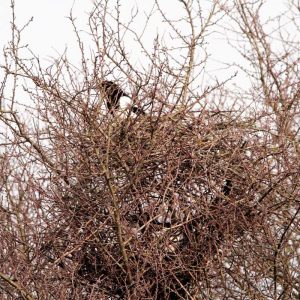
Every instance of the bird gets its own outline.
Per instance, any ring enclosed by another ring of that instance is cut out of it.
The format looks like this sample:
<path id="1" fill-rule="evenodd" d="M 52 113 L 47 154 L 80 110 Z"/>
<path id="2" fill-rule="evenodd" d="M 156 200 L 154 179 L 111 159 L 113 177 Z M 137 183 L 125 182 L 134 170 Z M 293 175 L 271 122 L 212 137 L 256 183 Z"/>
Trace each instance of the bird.
<path id="1" fill-rule="evenodd" d="M 120 98 L 124 96 L 130 98 L 130 96 L 126 93 L 115 83 L 111 81 L 106 81 L 105 79 L 100 85 L 100 91 L 106 99 L 106 104 L 109 111 L 113 116 L 116 110 L 120 108 Z M 132 106 L 131 109 L 132 112 L 139 116 L 140 115 L 145 115 L 145 111 L 143 109 L 136 106 Z"/>
<path id="2" fill-rule="evenodd" d="M 111 114 L 114 114 L 114 111 L 120 107 L 120 98 L 123 96 L 129 97 L 117 84 L 111 81 L 103 81 L 100 85 L 100 90 L 106 99 L 106 104 L 108 109 Z"/>

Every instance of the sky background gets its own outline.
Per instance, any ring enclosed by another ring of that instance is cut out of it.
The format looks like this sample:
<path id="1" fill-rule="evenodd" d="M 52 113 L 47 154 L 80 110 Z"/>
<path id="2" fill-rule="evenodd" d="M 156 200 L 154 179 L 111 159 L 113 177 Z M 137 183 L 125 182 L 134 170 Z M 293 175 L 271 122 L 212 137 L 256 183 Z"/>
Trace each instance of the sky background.
<path id="1" fill-rule="evenodd" d="M 79 62 L 80 58 L 78 50 L 76 46 L 76 40 L 71 23 L 67 18 L 70 14 L 71 8 L 79 29 L 86 29 L 87 19 L 88 13 L 92 7 L 93 1 L 85 0 L 16 0 L 16 12 L 17 24 L 22 25 L 33 16 L 33 21 L 22 36 L 23 40 L 23 44 L 29 44 L 30 49 L 43 60 L 51 60 L 49 58 L 59 56 L 67 47 L 69 56 L 74 63 Z M 212 73 L 221 80 L 226 78 L 236 72 L 235 68 L 224 70 L 224 63 L 238 62 L 240 58 L 236 52 L 228 44 L 222 33 L 216 33 L 210 38 L 208 47 L 210 55 L 208 68 L 213 71 Z M 129 20 L 132 13 L 138 9 L 139 11 L 132 28 L 138 32 L 142 30 L 142 25 L 145 20 L 145 13 L 149 12 L 153 6 L 154 0 L 125 0 L 121 2 L 121 15 L 124 20 Z M 0 48 L 2 49 L 10 39 L 11 35 L 10 25 L 11 17 L 10 0 L 0 0 Z M 153 39 L 158 31 L 162 35 L 167 35 L 167 30 L 157 13 L 153 18 L 146 32 L 145 39 L 146 47 L 151 47 Z M 286 0 L 267 0 L 263 10 L 265 19 L 272 17 L 286 9 Z M 158 0 L 164 11 L 168 11 L 168 15 L 173 18 L 177 18 L 183 15 L 182 5 L 179 1 L 173 0 Z M 138 59 L 139 55 L 139 50 L 135 51 L 135 47 L 131 47 L 131 56 Z M 240 72 L 236 79 L 241 85 L 246 79 Z M 114 0 L 109 1 L 112 9 L 117 2 Z M 210 1 L 202 1 L 205 9 L 205 3 L 209 4 Z M 130 46 L 130 39 L 126 44 Z M 0 54 L 0 60 L 4 59 Z"/>

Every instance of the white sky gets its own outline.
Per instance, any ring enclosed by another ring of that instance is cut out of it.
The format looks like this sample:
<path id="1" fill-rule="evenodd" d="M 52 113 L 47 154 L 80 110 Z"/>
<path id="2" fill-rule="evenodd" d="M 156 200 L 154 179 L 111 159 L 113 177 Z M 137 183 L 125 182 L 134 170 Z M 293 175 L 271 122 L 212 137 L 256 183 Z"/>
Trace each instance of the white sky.
<path id="1" fill-rule="evenodd" d="M 33 21 L 23 35 L 23 43 L 28 44 L 31 50 L 41 58 L 45 59 L 63 52 L 67 46 L 73 62 L 80 59 L 77 52 L 71 50 L 76 49 L 75 38 L 70 21 L 66 18 L 69 14 L 73 6 L 73 14 L 77 19 L 78 27 L 84 29 L 87 23 L 87 14 L 92 6 L 92 1 L 87 0 L 16 0 L 16 10 L 17 24 L 22 25 L 33 16 Z M 215 35 L 213 39 L 209 42 L 208 48 L 211 55 L 211 69 L 218 69 L 222 66 L 215 61 L 225 62 L 236 61 L 238 55 L 227 44 L 226 40 L 220 35 Z M 134 25 L 137 30 L 141 30 L 142 26 L 140 25 L 145 19 L 144 11 L 148 13 L 153 5 L 154 0 L 123 0 L 121 11 L 124 20 L 129 20 L 132 10 L 137 7 L 139 8 L 139 14 Z M 10 9 L 10 0 L 0 0 L 0 48 L 2 49 L 9 39 L 11 34 L 10 29 L 11 14 Z M 264 11 L 266 18 L 273 16 L 284 10 L 285 0 L 267 0 Z M 172 17 L 177 17 L 181 15 L 183 11 L 181 3 L 177 0 L 157 0 L 161 4 L 163 9 L 168 9 L 169 13 Z M 150 48 L 152 44 L 152 40 L 156 33 L 158 27 L 160 32 L 164 34 L 162 22 L 159 18 L 154 18 L 147 32 L 147 39 Z M 234 73 L 234 70 L 219 71 L 215 74 L 221 79 Z M 111 7 L 116 4 L 116 0 L 110 0 Z M 139 56 L 133 49 L 132 56 Z M 209 3 L 209 1 L 201 1 L 201 3 Z"/>

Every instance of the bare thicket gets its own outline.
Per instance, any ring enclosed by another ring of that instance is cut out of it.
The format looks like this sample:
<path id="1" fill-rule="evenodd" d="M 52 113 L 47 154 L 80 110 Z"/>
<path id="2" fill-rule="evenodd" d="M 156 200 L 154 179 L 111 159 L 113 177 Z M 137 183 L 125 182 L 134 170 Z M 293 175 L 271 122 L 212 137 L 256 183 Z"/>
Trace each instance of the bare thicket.
<path id="1" fill-rule="evenodd" d="M 126 23 L 121 17 L 122 8 L 113 1 L 96 1 L 88 19 L 89 31 L 82 33 L 76 24 L 76 19 L 70 13 L 69 20 L 73 26 L 81 56 L 81 62 L 75 65 L 65 52 L 47 65 L 22 40 L 22 32 L 30 29 L 30 24 L 18 24 L 15 14 L 15 4 L 12 0 L 12 39 L 4 50 L 1 71 L 0 212 L 0 299 L 271 299 L 300 299 L 299 248 L 299 170 L 299 110 L 300 106 L 299 33 L 299 3 L 290 0 L 288 10 L 272 20 L 262 20 L 263 0 L 208 1 L 204 8 L 201 1 L 181 0 L 182 18 L 174 21 L 157 1 L 141 27 L 149 25 L 154 14 L 159 14 L 171 33 L 166 42 L 158 35 L 149 49 L 145 45 L 145 36 L 131 28 L 136 16 Z M 233 73 L 222 82 L 213 78 L 206 67 L 210 51 L 207 42 L 214 31 L 225 33 L 241 63 L 236 64 L 239 74 Z M 112 80 L 132 97 L 128 108 L 119 108 L 113 113 L 108 112 L 101 84 L 104 80 Z M 137 63 L 126 43 L 128 37 L 135 43 L 135 51 L 140 51 L 142 59 Z M 232 84 L 242 71 L 249 82 L 244 88 Z M 135 106 L 144 110 L 146 114 L 135 114 L 129 106 Z"/>

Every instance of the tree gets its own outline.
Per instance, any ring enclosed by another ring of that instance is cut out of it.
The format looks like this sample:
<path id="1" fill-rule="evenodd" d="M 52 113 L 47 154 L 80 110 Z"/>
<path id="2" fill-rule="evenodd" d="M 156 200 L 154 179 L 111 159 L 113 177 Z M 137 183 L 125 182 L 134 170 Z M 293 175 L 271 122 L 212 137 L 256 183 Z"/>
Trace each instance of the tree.
<path id="1" fill-rule="evenodd" d="M 97 1 L 89 16 L 89 29 L 94 45 L 91 57 L 87 57 L 83 41 L 72 14 L 69 19 L 73 25 L 82 55 L 81 68 L 70 62 L 66 52 L 45 68 L 36 54 L 23 54 L 22 32 L 28 27 L 20 27 L 15 20 L 15 2 L 11 2 L 13 15 L 12 40 L 4 51 L 3 77 L 1 89 L 1 191 L 1 217 L 0 286 L 3 299 L 266 299 L 290 299 L 299 297 L 299 243 L 297 233 L 299 226 L 299 45 L 279 26 L 267 34 L 261 17 L 262 1 L 237 1 L 233 4 L 217 2 L 212 4 L 206 16 L 202 12 L 201 2 L 179 1 L 185 18 L 172 22 L 156 0 L 156 9 L 172 30 L 174 43 L 169 48 L 158 38 L 154 41 L 153 54 L 145 47 L 143 37 L 136 34 L 120 18 L 120 6 L 111 13 L 108 1 Z M 241 54 L 246 62 L 241 68 L 251 79 L 252 87 L 248 90 L 234 90 L 230 84 L 236 74 L 221 82 L 200 84 L 198 71 L 204 77 L 210 75 L 204 68 L 209 56 L 198 62 L 198 55 L 216 26 L 223 29 L 230 18 L 233 31 L 226 31 L 229 38 L 234 31 L 243 43 Z M 135 107 L 147 107 L 146 114 L 134 115 L 130 109 L 111 118 L 102 92 L 94 86 L 104 80 L 126 84 Z M 135 36 L 137 45 L 144 51 L 144 65 L 135 67 L 122 41 L 124 36 L 129 33 Z M 297 5 L 291 1 L 291 10 L 281 16 L 297 27 L 295 16 Z M 25 111 L 19 100 L 21 96 L 30 99 Z M 179 30 L 180 21 L 188 25 L 188 33 Z M 271 45 L 273 37 L 281 46 L 276 52 Z"/>

